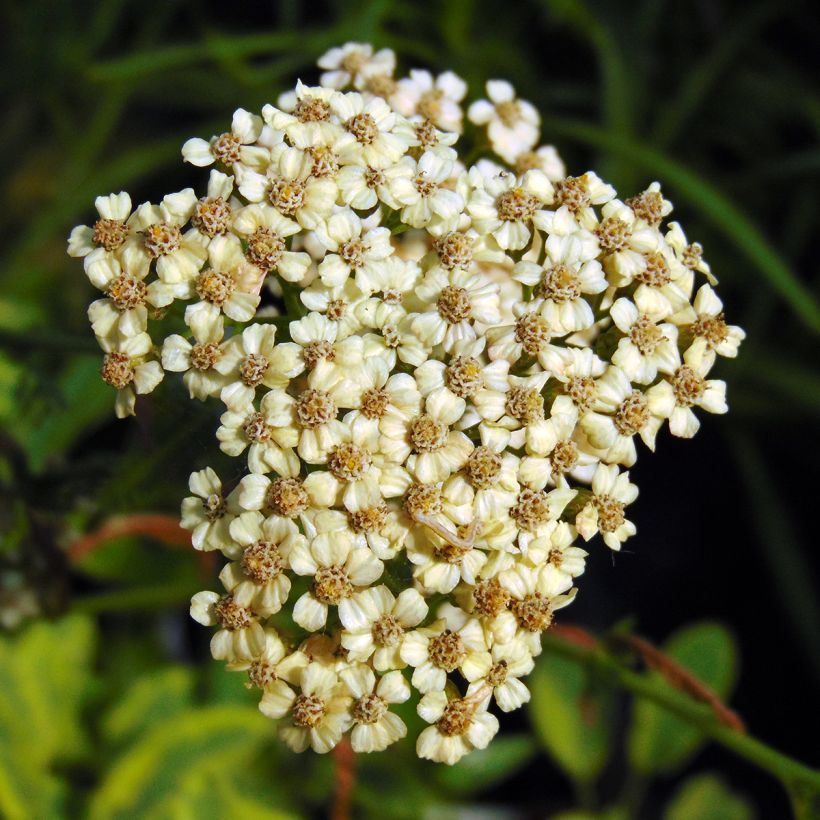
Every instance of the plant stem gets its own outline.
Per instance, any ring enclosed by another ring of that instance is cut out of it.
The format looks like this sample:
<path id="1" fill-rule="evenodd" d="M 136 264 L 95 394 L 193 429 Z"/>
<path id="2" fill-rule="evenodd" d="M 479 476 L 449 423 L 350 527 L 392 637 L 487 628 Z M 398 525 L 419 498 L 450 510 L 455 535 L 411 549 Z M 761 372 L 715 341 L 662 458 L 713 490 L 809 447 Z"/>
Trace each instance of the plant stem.
<path id="1" fill-rule="evenodd" d="M 820 771 L 815 770 L 753 738 L 730 728 L 716 720 L 711 710 L 697 703 L 661 682 L 629 669 L 600 646 L 592 648 L 581 646 L 548 634 L 543 639 L 544 650 L 562 656 L 593 668 L 610 680 L 636 695 L 652 702 L 701 730 L 704 734 L 780 780 L 791 794 L 810 795 L 820 793 Z"/>

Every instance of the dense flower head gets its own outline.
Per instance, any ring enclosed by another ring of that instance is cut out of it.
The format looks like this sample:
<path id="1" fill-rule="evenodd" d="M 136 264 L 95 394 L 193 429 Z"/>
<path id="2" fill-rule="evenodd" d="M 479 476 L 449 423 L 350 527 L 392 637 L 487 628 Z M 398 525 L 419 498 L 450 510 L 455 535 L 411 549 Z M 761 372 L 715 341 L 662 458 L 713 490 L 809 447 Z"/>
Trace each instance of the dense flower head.
<path id="1" fill-rule="evenodd" d="M 88 313 L 103 353 L 101 377 L 116 390 L 116 415 L 134 414 L 136 397 L 156 389 L 166 372 L 180 373 L 191 397 L 222 405 L 215 446 L 242 463 L 242 479 L 226 486 L 210 467 L 192 474 L 181 517 L 196 549 L 222 552 L 221 590 L 194 595 L 191 616 L 215 629 L 211 652 L 260 690 L 260 711 L 279 722 L 281 738 L 293 749 L 328 752 L 348 733 L 354 751 L 380 751 L 407 735 L 407 727 L 392 708 L 414 696 L 427 727 L 416 741 L 419 756 L 450 764 L 489 743 L 499 727 L 495 712 L 516 710 L 530 699 L 525 680 L 541 650 L 541 636 L 575 597 L 587 554 L 577 543 L 597 537 L 614 551 L 636 532 L 630 507 L 639 493 L 627 472 L 664 429 L 681 438 L 697 433 L 702 412 L 726 413 L 725 382 L 710 377 L 717 358 L 736 356 L 745 332 L 727 322 L 700 244 L 688 242 L 657 182 L 626 200 L 592 171 L 569 177 L 554 147 L 540 144 L 540 116 L 505 80 L 488 81 L 485 98 L 466 103 L 467 86 L 459 76 L 417 69 L 397 78 L 394 52 L 351 42 L 320 57 L 320 86 L 297 85 L 257 114 L 239 109 L 225 133 L 186 141 L 183 159 L 210 171 L 201 196 L 189 188 L 134 208 L 126 192 L 97 198 L 95 224 L 74 228 L 67 246 L 101 294 Z"/>

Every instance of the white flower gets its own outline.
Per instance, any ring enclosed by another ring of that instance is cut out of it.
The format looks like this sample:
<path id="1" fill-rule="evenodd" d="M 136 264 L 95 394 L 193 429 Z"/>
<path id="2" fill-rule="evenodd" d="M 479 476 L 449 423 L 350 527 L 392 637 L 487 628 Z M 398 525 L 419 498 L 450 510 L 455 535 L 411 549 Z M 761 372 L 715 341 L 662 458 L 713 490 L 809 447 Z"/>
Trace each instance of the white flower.
<path id="1" fill-rule="evenodd" d="M 415 289 L 416 296 L 427 308 L 413 317 L 411 326 L 422 342 L 431 347 L 441 344 L 446 352 L 451 352 L 460 341 L 476 339 L 477 334 L 473 323 L 478 322 L 487 325 L 496 324 L 499 320 L 499 304 L 498 285 L 483 274 L 470 272 L 460 269 L 449 271 L 441 267 L 433 267 Z"/>
<path id="2" fill-rule="evenodd" d="M 390 194 L 401 209 L 401 221 L 415 228 L 432 227 L 435 222 L 437 234 L 453 230 L 464 205 L 462 195 L 444 186 L 454 171 L 453 161 L 434 151 L 425 151 L 417 161 L 408 155 L 395 165 L 385 170 Z"/>
<path id="3" fill-rule="evenodd" d="M 462 129 L 463 112 L 460 104 L 466 94 L 467 86 L 465 82 L 451 71 L 446 71 L 434 79 L 431 73 L 425 70 L 411 69 L 409 77 L 398 80 L 396 88 L 389 101 L 396 110 L 406 117 L 419 115 L 444 131 L 461 133 Z"/>
<path id="4" fill-rule="evenodd" d="M 112 340 L 134 336 L 146 330 L 148 318 L 148 305 L 159 309 L 171 304 L 179 291 L 175 286 L 157 280 L 146 285 L 144 279 L 148 272 L 147 268 L 140 268 L 133 274 L 122 268 L 114 256 L 106 255 L 94 258 L 90 257 L 85 270 L 91 282 L 106 294 L 106 298 L 94 301 L 88 308 L 88 317 L 97 338 L 108 338 Z"/>
<path id="5" fill-rule="evenodd" d="M 407 634 L 402 645 L 400 654 L 403 661 L 413 667 L 412 684 L 421 694 L 444 690 L 448 674 L 458 669 L 462 676 L 470 682 L 486 674 L 491 664 L 491 657 L 487 648 L 485 633 L 479 621 L 454 607 L 449 607 L 446 618 L 441 618 L 429 626 L 420 628 Z"/>
<path id="6" fill-rule="evenodd" d="M 553 145 L 544 145 L 534 150 L 521 153 L 515 160 L 515 169 L 520 175 L 528 170 L 536 169 L 544 173 L 551 182 L 555 183 L 565 178 L 566 174 L 566 167 L 557 150 Z"/>
<path id="7" fill-rule="evenodd" d="M 638 497 L 638 487 L 629 482 L 629 472 L 620 473 L 617 466 L 600 464 L 595 473 L 592 484 L 592 497 L 577 515 L 575 524 L 579 534 L 588 541 L 596 532 L 600 532 L 606 545 L 616 551 L 621 549 L 622 543 L 637 532 L 635 525 L 625 517 L 625 508 Z"/>
<path id="8" fill-rule="evenodd" d="M 514 251 L 524 249 L 531 238 L 531 224 L 540 211 L 553 200 L 553 187 L 545 174 L 537 170 L 526 171 L 520 178 L 508 172 L 502 172 L 493 177 L 483 178 L 480 174 L 471 172 L 470 181 L 473 186 L 466 208 L 473 220 L 473 227 L 481 234 L 491 234 L 502 249 Z"/>
<path id="9" fill-rule="evenodd" d="M 705 340 L 704 360 L 711 367 L 717 355 L 732 358 L 737 356 L 740 344 L 746 337 L 745 331 L 737 326 L 727 325 L 724 318 L 722 302 L 709 284 L 704 284 L 697 291 L 693 305 L 696 318 L 688 330 L 694 337 Z"/>
<path id="10" fill-rule="evenodd" d="M 609 312 L 617 328 L 625 335 L 619 340 L 617 349 L 612 355 L 612 362 L 623 370 L 632 381 L 639 384 L 650 384 L 656 379 L 658 372 L 670 374 L 676 370 L 680 363 L 680 356 L 677 345 L 678 329 L 669 323 L 657 323 L 649 316 L 640 312 L 633 302 L 623 297 L 614 302 Z"/>
<path id="11" fill-rule="evenodd" d="M 356 591 L 356 587 L 364 587 L 376 581 L 383 573 L 383 563 L 372 554 L 369 549 L 357 547 L 351 533 L 341 530 L 319 533 L 308 544 L 299 544 L 291 551 L 289 561 L 295 574 L 313 577 L 312 587 L 296 601 L 293 610 L 294 621 L 308 631 L 316 631 L 326 623 L 329 605 L 340 605 Z"/>
<path id="12" fill-rule="evenodd" d="M 319 58 L 317 65 L 326 71 L 320 77 L 321 85 L 339 89 L 352 85 L 356 88 L 362 89 L 368 80 L 380 76 L 391 76 L 395 69 L 396 60 L 394 52 L 390 49 L 382 49 L 374 53 L 372 45 L 364 43 L 347 42 L 344 46 L 332 48 Z"/>
<path id="13" fill-rule="evenodd" d="M 268 153 L 265 148 L 253 145 L 261 135 L 263 123 L 261 117 L 250 113 L 240 108 L 235 111 L 232 121 L 231 130 L 220 135 L 211 137 L 209 141 L 199 138 L 190 138 L 182 147 L 183 158 L 193 165 L 202 167 L 218 162 L 228 167 L 235 166 L 239 163 L 252 167 L 258 166 L 267 159 Z"/>
<path id="14" fill-rule="evenodd" d="M 344 209 L 330 216 L 326 223 L 317 229 L 317 236 L 320 241 L 330 252 L 319 265 L 318 270 L 322 281 L 326 286 L 333 287 L 343 285 L 350 275 L 354 273 L 358 285 L 363 290 L 362 282 L 378 276 L 378 271 L 384 266 L 385 260 L 393 254 L 390 232 L 387 228 L 377 227 L 365 230 L 361 220 L 352 210 Z"/>
<path id="15" fill-rule="evenodd" d="M 504 644 L 495 644 L 491 649 L 492 666 L 484 677 L 470 683 L 466 693 L 468 698 L 483 691 L 485 687 L 490 689 L 497 705 L 503 712 L 512 712 L 530 701 L 530 692 L 520 679 L 530 673 L 534 667 L 533 656 L 523 640 L 514 640 Z"/>
<path id="16" fill-rule="evenodd" d="M 452 765 L 473 750 L 486 748 L 498 730 L 499 725 L 496 717 L 487 711 L 488 697 L 478 701 L 475 695 L 465 698 L 455 696 L 449 697 L 443 690 L 427 693 L 420 701 L 417 710 L 420 716 L 431 725 L 422 731 L 417 740 L 416 750 L 419 757 Z"/>
<path id="17" fill-rule="evenodd" d="M 348 136 L 348 140 L 340 142 L 339 149 L 340 160 L 346 165 L 356 164 L 378 169 L 389 167 L 398 161 L 408 150 L 408 142 L 397 132 L 398 118 L 383 99 L 375 96 L 367 100 L 359 93 L 352 92 L 334 95 L 329 99 L 331 110 L 339 119 Z"/>
<path id="18" fill-rule="evenodd" d="M 264 647 L 258 655 L 252 658 L 240 658 L 227 664 L 227 668 L 232 671 L 247 671 L 248 675 L 247 689 L 254 687 L 264 691 L 276 689 L 285 685 L 285 681 L 293 683 L 299 680 L 302 672 L 309 662 L 304 653 L 298 651 L 288 655 L 286 646 L 273 628 L 264 628 Z"/>
<path id="19" fill-rule="evenodd" d="M 190 325 L 194 320 L 190 317 L 195 313 L 200 313 L 203 321 L 214 321 L 221 313 L 237 322 L 248 322 L 253 318 L 260 300 L 259 292 L 264 275 L 244 257 L 240 241 L 236 236 L 219 236 L 211 241 L 207 251 L 209 266 L 198 275 L 193 286 L 200 300 L 186 308 L 186 322 Z"/>
<path id="20" fill-rule="evenodd" d="M 183 380 L 191 397 L 201 400 L 218 395 L 228 380 L 214 368 L 225 353 L 227 343 L 223 342 L 224 328 L 223 316 L 219 316 L 213 321 L 201 315 L 193 314 L 189 317 L 193 343 L 181 335 L 173 334 L 166 337 L 163 345 L 161 357 L 163 368 L 167 371 L 184 373 Z"/>
<path id="21" fill-rule="evenodd" d="M 165 196 L 158 206 L 147 202 L 140 205 L 128 221 L 130 236 L 120 251 L 123 268 L 135 273 L 146 269 L 154 259 L 157 274 L 162 281 L 173 284 L 191 282 L 196 276 L 207 256 L 207 250 L 202 241 L 202 236 L 195 228 L 183 233 L 182 228 L 192 216 L 198 200 L 192 188 L 187 188 L 182 191 Z"/>
<path id="22" fill-rule="evenodd" d="M 131 199 L 127 191 L 105 196 L 98 196 L 95 200 L 95 207 L 99 216 L 93 227 L 89 226 L 77 226 L 72 229 L 68 242 L 67 252 L 70 256 L 81 258 L 93 253 L 97 258 L 111 256 L 121 249 L 132 230 L 127 223 L 131 212 Z"/>
<path id="23" fill-rule="evenodd" d="M 244 238 L 247 244 L 245 254 L 248 261 L 265 273 L 276 272 L 287 282 L 299 282 L 305 277 L 311 260 L 307 253 L 287 250 L 286 240 L 301 230 L 299 224 L 283 216 L 272 206 L 266 203 L 253 203 L 239 210 L 235 216 L 233 226 L 235 231 Z"/>
<path id="24" fill-rule="evenodd" d="M 164 373 L 159 362 L 148 358 L 153 354 L 153 346 L 150 336 L 143 331 L 135 335 L 116 341 L 106 338 L 97 339 L 105 352 L 101 373 L 102 379 L 117 390 L 115 402 L 115 412 L 118 418 L 124 418 L 134 414 L 136 396 L 151 393 L 163 379 Z"/>
<path id="25" fill-rule="evenodd" d="M 290 380 L 302 372 L 304 366 L 298 355 L 298 346 L 289 343 L 275 344 L 276 326 L 272 324 L 253 324 L 246 327 L 241 334 L 232 337 L 226 345 L 223 353 L 213 365 L 216 371 L 222 375 L 227 383 L 221 390 L 220 397 L 229 409 L 241 409 L 254 402 L 257 387 L 282 389 L 287 386 Z"/>
<path id="26" fill-rule="evenodd" d="M 256 614 L 252 609 L 238 604 L 230 593 L 222 596 L 214 592 L 204 591 L 195 594 L 191 600 L 190 614 L 193 619 L 206 626 L 218 625 L 222 627 L 213 635 L 210 647 L 212 656 L 217 660 L 226 660 L 232 662 L 251 659 L 260 654 L 265 648 L 265 634 Z"/>
<path id="27" fill-rule="evenodd" d="M 673 250 L 682 264 L 690 270 L 702 272 L 711 286 L 717 286 L 717 279 L 712 273 L 709 265 L 702 257 L 703 249 L 699 242 L 689 243 L 679 223 L 673 221 L 668 224 L 668 230 L 665 236 L 666 241 Z"/>
<path id="28" fill-rule="evenodd" d="M 260 711 L 268 717 L 283 720 L 279 725 L 279 736 L 294 752 L 301 752 L 311 747 L 317 753 L 327 753 L 336 745 L 352 723 L 350 708 L 352 699 L 332 668 L 320 662 L 311 662 L 299 675 L 300 695 L 296 693 L 281 680 L 265 691 L 259 705 Z"/>
<path id="29" fill-rule="evenodd" d="M 507 162 L 513 164 L 522 153 L 530 150 L 539 141 L 540 117 L 537 111 L 529 102 L 516 98 L 515 90 L 509 82 L 501 80 L 489 80 L 486 85 L 486 90 L 489 100 L 479 100 L 471 104 L 468 110 L 468 117 L 474 124 L 487 126 L 489 138 L 494 152 Z"/>
<path id="30" fill-rule="evenodd" d="M 666 384 L 656 385 L 645 391 L 634 389 L 627 375 L 619 367 L 611 366 L 597 382 L 596 398 L 590 413 L 583 415 L 581 426 L 590 445 L 597 450 L 605 451 L 604 459 L 611 463 L 620 463 L 627 467 L 632 467 L 637 459 L 634 437 L 637 433 L 649 449 L 654 451 L 656 435 L 664 420 L 670 416 L 674 407 L 673 395 Z"/>
<path id="31" fill-rule="evenodd" d="M 380 448 L 386 458 L 400 464 L 404 464 L 417 481 L 424 483 L 434 483 L 445 480 L 450 474 L 463 466 L 473 448 L 473 444 L 464 433 L 449 428 L 459 420 L 464 411 L 465 402 L 448 391 L 441 390 L 427 395 L 424 405 L 424 412 L 414 417 L 396 413 L 391 406 L 382 419 L 380 427 L 382 435 Z"/>
<path id="32" fill-rule="evenodd" d="M 317 177 L 313 175 L 314 159 L 309 152 L 293 147 L 283 147 L 275 154 L 265 174 L 249 171 L 238 177 L 240 193 L 253 203 L 267 201 L 284 217 L 293 218 L 305 229 L 315 229 L 331 212 L 336 199 L 337 191 L 336 183 L 329 177 Z"/>
<path id="33" fill-rule="evenodd" d="M 692 409 L 695 405 L 711 413 L 722 414 L 728 411 L 726 400 L 726 383 L 721 380 L 706 380 L 713 358 L 709 351 L 706 339 L 700 336 L 684 354 L 684 363 L 662 384 L 670 390 L 675 405 L 669 418 L 669 426 L 671 434 L 684 438 L 692 438 L 701 426 Z"/>
<path id="34" fill-rule="evenodd" d="M 376 677 L 371 669 L 363 664 L 357 664 L 341 671 L 340 676 L 354 699 L 351 709 L 351 714 L 355 725 L 351 733 L 351 745 L 354 752 L 363 753 L 382 751 L 407 734 L 407 727 L 397 715 L 389 711 L 389 705 L 407 702 L 412 691 L 400 671 L 388 672 L 376 681 Z"/>
<path id="35" fill-rule="evenodd" d="M 180 527 L 192 531 L 191 539 L 194 549 L 205 551 L 220 550 L 229 555 L 236 549 L 230 533 L 230 524 L 240 511 L 237 502 L 236 490 L 226 497 L 223 492 L 222 483 L 212 468 L 208 467 L 203 470 L 192 473 L 189 480 L 189 489 L 194 495 L 182 501 Z"/>
<path id="36" fill-rule="evenodd" d="M 292 449 L 298 444 L 298 433 L 293 424 L 293 399 L 280 390 L 272 390 L 264 395 L 257 411 L 253 404 L 230 409 L 221 416 L 216 435 L 221 450 L 231 456 L 238 456 L 248 448 L 248 468 L 255 473 L 265 473 L 273 471 L 279 474 L 288 474 L 299 469 L 298 458 Z"/>
<path id="37" fill-rule="evenodd" d="M 384 585 L 363 590 L 355 594 L 340 606 L 339 614 L 344 630 L 341 636 L 341 644 L 346 650 L 351 661 L 366 661 L 372 657 L 373 666 L 378 672 L 402 668 L 406 665 L 400 654 L 407 630 L 418 626 L 427 615 L 428 607 L 419 592 L 411 588 L 405 589 L 396 598 Z"/>
<path id="38" fill-rule="evenodd" d="M 236 545 L 236 552 L 228 557 L 235 559 L 224 566 L 220 574 L 220 580 L 238 605 L 248 608 L 265 617 L 280 611 L 286 600 L 292 584 L 285 572 L 289 567 L 288 556 L 295 546 L 303 544 L 306 540 L 293 522 L 287 519 L 273 516 L 265 518 L 258 512 L 244 512 L 230 523 L 230 534 Z"/>

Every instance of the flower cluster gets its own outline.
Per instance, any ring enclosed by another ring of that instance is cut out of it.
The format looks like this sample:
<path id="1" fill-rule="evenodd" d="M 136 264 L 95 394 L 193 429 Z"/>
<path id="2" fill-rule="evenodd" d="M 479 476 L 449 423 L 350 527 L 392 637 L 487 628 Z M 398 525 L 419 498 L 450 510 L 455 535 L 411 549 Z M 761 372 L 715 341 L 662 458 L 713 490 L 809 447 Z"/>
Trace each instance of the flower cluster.
<path id="1" fill-rule="evenodd" d="M 598 536 L 614 551 L 636 532 L 627 510 L 639 492 L 628 476 L 641 442 L 651 450 L 664 424 L 674 436 L 692 437 L 700 424 L 696 410 L 725 413 L 725 383 L 709 377 L 717 356 L 735 356 L 744 331 L 727 323 L 700 245 L 688 242 L 657 182 L 625 201 L 592 171 L 569 177 L 553 146 L 539 144 L 539 114 L 504 81 L 487 82 L 486 97 L 462 108 L 467 89 L 459 76 L 416 70 L 397 80 L 395 54 L 351 42 L 322 56 L 320 86 L 299 85 L 257 115 L 238 109 L 227 132 L 183 145 L 184 160 L 211 169 L 204 195 L 187 189 L 135 208 L 125 192 L 98 198 L 96 224 L 73 229 L 68 246 L 101 294 L 88 313 L 104 355 L 101 377 L 117 390 L 117 415 L 133 414 L 136 394 L 150 393 L 168 372 L 180 373 L 192 398 L 222 403 L 216 438 L 223 453 L 247 462 L 244 478 L 227 488 L 211 468 L 193 473 L 181 517 L 196 549 L 223 553 L 222 592 L 201 592 L 192 599 L 191 616 L 216 630 L 211 652 L 261 691 L 260 711 L 279 721 L 281 737 L 292 749 L 328 752 L 348 731 L 354 751 L 383 750 L 408 732 L 393 708 L 418 692 L 418 714 L 430 724 L 416 740 L 419 756 L 451 764 L 489 743 L 499 726 L 494 712 L 516 710 L 530 698 L 524 682 L 557 611 L 571 602 L 588 553 L 576 543 Z M 454 147 L 460 138 L 480 160 L 466 168 Z"/>

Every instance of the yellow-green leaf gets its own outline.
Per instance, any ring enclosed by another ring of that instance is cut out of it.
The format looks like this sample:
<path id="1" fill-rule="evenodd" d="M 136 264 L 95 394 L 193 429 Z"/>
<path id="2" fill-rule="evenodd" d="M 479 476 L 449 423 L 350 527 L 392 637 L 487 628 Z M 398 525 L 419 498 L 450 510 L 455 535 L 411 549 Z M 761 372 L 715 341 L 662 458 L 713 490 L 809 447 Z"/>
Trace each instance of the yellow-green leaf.
<path id="1" fill-rule="evenodd" d="M 639 701 L 634 704 L 632 724 L 627 745 L 629 758 L 634 768 L 646 773 L 672 771 L 684 765 L 695 753 L 703 742 L 703 735 L 695 728 L 674 717 L 664 710 L 647 701 Z M 675 634 L 663 647 L 667 654 L 693 673 L 719 696 L 724 699 L 731 693 L 736 679 L 737 667 L 737 651 L 733 637 L 723 626 L 715 623 L 702 623 L 687 627 Z"/>
<path id="2" fill-rule="evenodd" d="M 532 693 L 529 712 L 538 738 L 556 762 L 570 777 L 582 781 L 590 781 L 598 775 L 608 759 L 612 730 L 612 691 L 589 678 L 585 669 L 571 660 L 549 655 L 541 658 L 527 683 Z"/>

